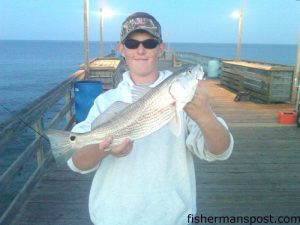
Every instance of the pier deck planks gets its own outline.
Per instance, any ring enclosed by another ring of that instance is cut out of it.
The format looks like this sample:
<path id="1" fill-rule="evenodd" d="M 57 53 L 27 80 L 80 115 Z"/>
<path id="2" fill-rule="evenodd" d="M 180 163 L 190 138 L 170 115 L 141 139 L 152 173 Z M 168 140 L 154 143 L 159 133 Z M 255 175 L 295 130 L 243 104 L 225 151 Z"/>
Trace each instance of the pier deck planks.
<path id="1" fill-rule="evenodd" d="M 300 129 L 293 125 L 279 125 L 276 120 L 278 111 L 293 111 L 293 106 L 286 104 L 258 104 L 251 102 L 234 102 L 235 94 L 220 86 L 218 80 L 209 80 L 205 82 L 209 90 L 210 101 L 215 112 L 226 120 L 235 139 L 235 147 L 231 158 L 225 161 L 211 162 L 195 159 L 195 165 L 197 184 L 197 195 L 198 215 L 211 216 L 262 216 L 270 214 L 274 216 L 283 215 L 300 215 Z M 31 193 L 27 202 L 16 216 L 13 224 L 91 224 L 88 213 L 88 195 L 93 175 L 81 175 L 73 173 L 65 167 L 58 168 L 53 164 Z"/>

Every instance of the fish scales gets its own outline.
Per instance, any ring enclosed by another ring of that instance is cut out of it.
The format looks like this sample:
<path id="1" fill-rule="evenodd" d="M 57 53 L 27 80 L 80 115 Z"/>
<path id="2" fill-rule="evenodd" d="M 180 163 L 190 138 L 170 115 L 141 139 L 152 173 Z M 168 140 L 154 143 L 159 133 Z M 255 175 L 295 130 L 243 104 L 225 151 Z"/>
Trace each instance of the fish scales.
<path id="1" fill-rule="evenodd" d="M 166 90 L 164 93 L 157 91 L 150 93 L 138 102 L 131 105 L 131 107 L 119 114 L 118 120 L 115 120 L 111 123 L 103 124 L 102 130 L 101 128 L 94 134 L 95 138 L 94 143 L 99 143 L 99 140 L 103 140 L 101 134 L 105 133 L 111 134 L 114 138 L 114 142 L 117 144 L 121 143 L 124 138 L 125 137 L 132 139 L 137 139 L 141 137 L 145 136 L 151 133 L 156 130 L 162 124 L 166 124 L 175 114 L 174 110 L 174 106 L 165 107 L 174 102 L 174 100 Z M 123 124 L 124 129 L 120 129 L 120 124 Z M 166 99 L 160 102 L 159 99 Z M 155 104 L 155 102 L 158 102 L 162 104 Z M 122 140 L 119 140 L 120 137 Z M 131 116 L 134 114 L 135 116 Z"/>

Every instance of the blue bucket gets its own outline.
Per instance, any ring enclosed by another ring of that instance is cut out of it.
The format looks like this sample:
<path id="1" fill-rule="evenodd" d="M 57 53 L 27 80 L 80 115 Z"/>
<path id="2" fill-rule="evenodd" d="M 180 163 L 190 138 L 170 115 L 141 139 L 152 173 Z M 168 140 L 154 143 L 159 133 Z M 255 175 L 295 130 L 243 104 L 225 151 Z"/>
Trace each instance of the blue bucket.
<path id="1" fill-rule="evenodd" d="M 92 106 L 95 99 L 102 91 L 102 82 L 100 81 L 86 80 L 82 81 L 76 81 L 74 85 L 75 101 L 75 119 L 76 123 L 78 123 L 86 119 L 87 116 L 89 111 Z"/>

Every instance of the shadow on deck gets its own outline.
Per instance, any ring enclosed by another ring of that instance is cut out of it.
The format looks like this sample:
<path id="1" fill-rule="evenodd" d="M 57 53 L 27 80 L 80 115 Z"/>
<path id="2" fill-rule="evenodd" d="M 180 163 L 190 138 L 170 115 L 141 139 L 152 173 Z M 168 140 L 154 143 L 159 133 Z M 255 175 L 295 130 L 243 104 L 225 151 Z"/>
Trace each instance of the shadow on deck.
<path id="1" fill-rule="evenodd" d="M 198 213 L 207 216 L 239 216 L 270 215 L 277 216 L 295 215 L 300 216 L 300 158 L 299 154 L 300 146 L 300 129 L 293 125 L 281 125 L 276 122 L 278 111 L 294 110 L 291 106 L 286 104 L 257 104 L 250 102 L 233 102 L 235 94 L 219 86 L 219 80 L 209 80 L 205 82 L 209 90 L 211 103 L 216 113 L 224 118 L 227 122 L 235 139 L 235 147 L 231 158 L 225 161 L 215 162 L 207 162 L 195 159 L 197 186 Z M 58 168 L 53 165 L 35 187 L 26 203 L 16 217 L 14 224 L 90 224 L 88 212 L 88 198 L 92 175 L 78 175 L 65 168 Z"/>

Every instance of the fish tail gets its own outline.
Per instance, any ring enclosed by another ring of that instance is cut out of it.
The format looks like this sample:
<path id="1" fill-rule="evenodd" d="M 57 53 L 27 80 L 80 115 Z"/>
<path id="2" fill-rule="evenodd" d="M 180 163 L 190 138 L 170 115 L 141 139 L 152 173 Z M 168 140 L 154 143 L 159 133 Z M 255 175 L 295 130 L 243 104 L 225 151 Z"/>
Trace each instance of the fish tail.
<path id="1" fill-rule="evenodd" d="M 51 150 L 55 160 L 57 164 L 62 164 L 66 162 L 72 155 L 74 151 L 72 151 L 73 149 L 72 145 L 69 138 L 70 136 L 70 132 L 66 131 L 57 130 L 53 129 L 50 129 L 45 132 L 50 141 L 51 146 Z"/>

